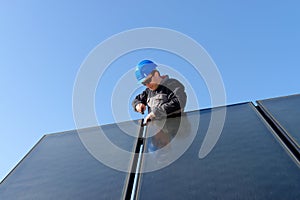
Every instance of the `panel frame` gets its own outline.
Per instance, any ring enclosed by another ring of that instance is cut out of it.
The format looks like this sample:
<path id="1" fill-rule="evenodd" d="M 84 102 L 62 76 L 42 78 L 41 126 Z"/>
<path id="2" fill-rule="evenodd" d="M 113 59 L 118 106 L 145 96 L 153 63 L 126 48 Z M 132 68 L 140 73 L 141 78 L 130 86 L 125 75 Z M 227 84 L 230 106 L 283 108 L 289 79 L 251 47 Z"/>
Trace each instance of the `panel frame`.
<path id="1" fill-rule="evenodd" d="M 257 108 L 260 114 L 264 119 L 268 125 L 269 126 L 273 129 L 276 134 L 275 134 L 286 148 L 291 155 L 295 158 L 298 165 L 299 165 L 300 161 L 300 147 L 296 140 L 293 137 L 280 123 L 275 117 L 273 117 L 271 113 L 266 106 L 264 106 L 262 102 L 266 100 L 259 100 L 255 102 L 257 103 Z M 269 99 L 265 99 L 268 100 L 289 97 L 291 96 L 286 96 L 284 97 L 280 97 Z M 300 95 L 290 95 L 293 96 L 300 96 Z"/>

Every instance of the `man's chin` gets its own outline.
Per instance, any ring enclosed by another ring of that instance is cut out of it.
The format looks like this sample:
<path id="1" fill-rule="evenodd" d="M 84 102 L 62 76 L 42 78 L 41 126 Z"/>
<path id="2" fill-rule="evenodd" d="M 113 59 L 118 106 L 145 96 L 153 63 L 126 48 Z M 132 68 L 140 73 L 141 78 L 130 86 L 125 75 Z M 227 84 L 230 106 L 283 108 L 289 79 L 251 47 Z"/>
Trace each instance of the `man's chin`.
<path id="1" fill-rule="evenodd" d="M 157 89 L 158 87 L 158 85 L 154 86 L 149 87 L 149 89 L 153 91 Z"/>

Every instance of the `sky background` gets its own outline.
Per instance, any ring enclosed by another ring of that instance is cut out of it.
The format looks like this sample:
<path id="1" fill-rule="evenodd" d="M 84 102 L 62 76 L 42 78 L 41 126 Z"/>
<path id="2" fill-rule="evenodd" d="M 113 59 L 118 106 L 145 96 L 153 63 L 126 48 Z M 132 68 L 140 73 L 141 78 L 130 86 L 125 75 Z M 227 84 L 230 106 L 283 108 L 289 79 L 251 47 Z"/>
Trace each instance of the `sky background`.
<path id="1" fill-rule="evenodd" d="M 114 35 L 127 30 L 145 27 L 158 27 L 171 29 L 183 33 L 198 42 L 209 54 L 218 68 L 223 80 L 228 104 L 257 100 L 300 93 L 299 75 L 300 59 L 300 1 L 273 1 L 269 0 L 239 1 L 235 0 L 223 1 L 216 0 L 206 1 L 185 1 L 179 4 L 169 0 L 160 1 L 156 0 L 150 1 L 135 0 L 131 1 L 37 1 L 0 0 L 0 89 L 1 93 L 0 104 L 0 181 L 4 178 L 38 141 L 45 134 L 75 129 L 72 107 L 73 88 L 80 66 L 94 48 L 102 42 Z M 184 76 L 197 94 L 199 105 L 188 103 L 186 111 L 210 107 L 210 96 L 201 77 L 195 76 L 190 64 L 181 58 L 168 52 L 146 49 L 124 55 L 112 63 L 99 83 L 95 98 L 95 106 L 99 125 L 119 122 L 113 115 L 118 115 L 118 109 L 112 109 L 111 100 L 114 87 L 123 74 L 129 71 L 141 60 L 147 58 L 171 67 Z M 130 100 L 143 88 L 129 88 L 124 85 L 124 89 L 130 95 L 127 99 L 129 117 L 120 120 L 130 120 L 143 117 L 131 111 Z"/>

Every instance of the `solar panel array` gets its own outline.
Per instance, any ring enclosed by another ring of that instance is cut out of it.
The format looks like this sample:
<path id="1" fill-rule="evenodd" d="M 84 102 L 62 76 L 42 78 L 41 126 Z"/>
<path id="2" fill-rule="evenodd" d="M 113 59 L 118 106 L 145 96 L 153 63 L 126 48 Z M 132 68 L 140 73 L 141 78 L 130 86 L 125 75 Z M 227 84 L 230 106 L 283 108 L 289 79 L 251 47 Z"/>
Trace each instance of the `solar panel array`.
<path id="1" fill-rule="evenodd" d="M 129 172 L 122 172 L 105 165 L 94 157 L 82 140 L 76 130 L 60 133 L 45 135 L 37 144 L 0 184 L 0 199 L 300 199 L 300 180 L 299 159 L 295 150 L 299 142 L 299 132 L 300 94 L 286 97 L 258 101 L 257 108 L 250 102 L 209 109 L 205 109 L 186 113 L 179 118 L 171 118 L 166 121 L 153 121 L 145 127 L 139 127 L 139 121 L 119 123 L 101 126 L 107 137 L 111 142 L 125 151 L 138 153 L 124 159 Z M 208 138 L 209 129 L 216 130 L 211 125 L 215 113 L 226 111 L 226 116 L 222 130 L 219 135 Z M 81 134 L 90 137 L 97 134 L 98 127 L 84 129 Z M 211 148 L 205 156 L 200 156 L 199 152 L 205 147 L 205 143 L 210 144 Z M 100 141 L 90 138 L 96 145 L 105 146 Z"/>

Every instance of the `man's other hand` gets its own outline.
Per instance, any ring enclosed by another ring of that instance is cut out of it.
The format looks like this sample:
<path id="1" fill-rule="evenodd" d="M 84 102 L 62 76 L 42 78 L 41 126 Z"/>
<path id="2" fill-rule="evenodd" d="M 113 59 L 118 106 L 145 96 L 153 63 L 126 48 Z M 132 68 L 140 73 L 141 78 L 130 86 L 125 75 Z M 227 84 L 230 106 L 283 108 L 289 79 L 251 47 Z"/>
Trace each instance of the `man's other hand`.
<path id="1" fill-rule="evenodd" d="M 154 112 L 153 114 L 152 112 L 148 114 L 144 120 L 145 124 L 146 123 L 149 121 L 153 120 L 155 117 Z"/>

